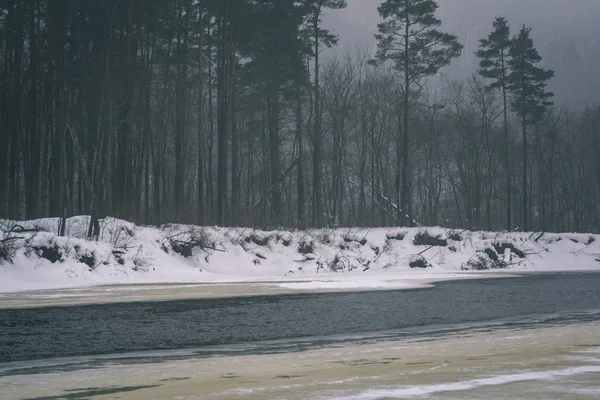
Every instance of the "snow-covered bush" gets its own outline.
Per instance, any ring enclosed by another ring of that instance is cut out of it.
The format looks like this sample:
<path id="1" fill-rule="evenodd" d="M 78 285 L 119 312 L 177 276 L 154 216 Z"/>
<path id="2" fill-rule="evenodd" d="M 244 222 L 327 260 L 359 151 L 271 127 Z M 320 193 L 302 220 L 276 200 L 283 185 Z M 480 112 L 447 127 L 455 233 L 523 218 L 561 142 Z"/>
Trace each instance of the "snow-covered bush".
<path id="1" fill-rule="evenodd" d="M 0 232 L 0 264 L 4 261 L 11 263 L 15 254 L 17 250 L 22 244 L 23 238 L 10 233 Z"/>
<path id="2" fill-rule="evenodd" d="M 432 266 L 429 263 L 423 256 L 419 255 L 413 255 L 409 260 L 409 264 L 410 268 L 427 268 Z"/>
<path id="3" fill-rule="evenodd" d="M 353 269 L 350 261 L 347 257 L 338 254 L 334 258 L 329 264 L 329 269 L 334 272 L 338 272 L 347 270 L 351 270 Z"/>
<path id="4" fill-rule="evenodd" d="M 246 237 L 245 241 L 249 243 L 251 242 L 254 243 L 259 246 L 266 246 L 270 243 L 269 242 L 271 239 L 270 235 L 263 233 L 255 231 L 250 234 L 250 235 Z"/>
<path id="5" fill-rule="evenodd" d="M 405 236 L 406 236 L 405 232 L 397 232 L 395 233 L 388 233 L 386 234 L 386 238 L 388 241 L 391 240 L 400 241 L 404 240 Z"/>
<path id="6" fill-rule="evenodd" d="M 444 247 L 448 245 L 447 240 L 440 235 L 433 236 L 426 230 L 422 231 L 418 231 L 414 238 L 413 244 L 417 246 L 439 246 Z"/>
<path id="7" fill-rule="evenodd" d="M 4 261 L 11 263 L 17 251 L 23 247 L 38 231 L 38 228 L 31 226 L 32 227 L 27 227 L 8 221 L 0 221 L 0 264 Z"/>
<path id="8" fill-rule="evenodd" d="M 463 239 L 461 232 L 456 231 L 452 231 L 450 232 L 449 233 L 448 238 L 453 241 L 458 242 L 462 241 Z"/>
<path id="9" fill-rule="evenodd" d="M 171 250 L 180 255 L 187 258 L 192 257 L 194 249 L 200 248 L 204 250 L 214 248 L 214 243 L 211 242 L 211 239 L 206 230 L 200 227 L 188 227 L 188 229 L 181 231 L 179 231 L 168 237 L 169 246 Z M 168 248 L 163 243 L 163 249 L 168 252 Z"/>
<path id="10" fill-rule="evenodd" d="M 470 270 L 481 271 L 495 269 L 504 269 L 508 266 L 506 262 L 502 259 L 498 257 L 490 257 L 490 249 L 486 249 L 487 251 L 481 253 L 477 253 L 474 257 L 468 260 L 461 268 L 461 270 Z"/>
<path id="11" fill-rule="evenodd" d="M 298 248 L 298 253 L 305 255 L 314 253 L 315 249 L 315 245 L 313 240 L 307 237 L 303 237 L 300 241 Z"/>

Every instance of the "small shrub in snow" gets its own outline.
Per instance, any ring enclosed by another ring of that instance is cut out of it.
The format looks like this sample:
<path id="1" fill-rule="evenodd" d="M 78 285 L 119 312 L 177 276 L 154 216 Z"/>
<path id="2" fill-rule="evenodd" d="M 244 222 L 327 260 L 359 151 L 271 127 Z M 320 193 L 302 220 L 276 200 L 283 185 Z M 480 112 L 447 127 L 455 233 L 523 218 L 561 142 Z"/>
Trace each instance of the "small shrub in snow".
<path id="1" fill-rule="evenodd" d="M 194 243 L 180 241 L 176 240 L 178 241 L 171 241 L 171 247 L 173 251 L 182 256 L 187 258 L 192 257 L 194 248 L 197 247 Z"/>
<path id="2" fill-rule="evenodd" d="M 277 233 L 276 235 L 276 239 L 279 243 L 280 242 L 286 247 L 290 246 L 292 242 L 291 236 L 289 234 L 281 233 Z"/>
<path id="3" fill-rule="evenodd" d="M 487 256 L 490 260 L 494 261 L 498 261 L 499 260 L 499 256 L 497 252 L 494 248 L 490 247 L 486 247 L 483 251 Z"/>
<path id="4" fill-rule="evenodd" d="M 416 234 L 412 244 L 419 246 L 437 246 L 444 247 L 448 245 L 447 240 L 438 235 L 439 236 L 434 236 L 430 235 L 427 231 L 421 231 Z"/>
<path id="5" fill-rule="evenodd" d="M 462 241 L 463 239 L 461 234 L 459 233 L 461 232 L 452 231 L 449 235 L 449 239 L 453 241 Z"/>
<path id="6" fill-rule="evenodd" d="M 386 234 L 387 241 L 388 240 L 392 240 L 401 241 L 405 238 L 405 234 L 403 232 L 399 232 L 394 234 L 390 233 Z"/>
<path id="7" fill-rule="evenodd" d="M 34 236 L 32 235 L 23 234 L 27 231 L 22 226 L 6 221 L 0 221 L 0 262 L 5 261 L 12 263 L 13 258 L 17 250 L 21 248 L 29 240 Z"/>
<path id="8" fill-rule="evenodd" d="M 314 253 L 314 243 L 312 240 L 306 239 L 302 239 L 299 244 L 298 251 L 301 254 L 305 254 L 303 255 Z"/>
<path id="9" fill-rule="evenodd" d="M 94 252 L 90 253 L 87 253 L 81 254 L 77 256 L 77 260 L 82 263 L 87 265 L 91 269 L 95 269 L 96 265 L 97 267 L 96 257 Z"/>
<path id="10" fill-rule="evenodd" d="M 126 249 L 132 248 L 133 246 L 135 232 L 124 224 L 116 228 L 108 230 L 107 234 L 108 238 L 108 242 L 112 244 L 117 248 Z"/>
<path id="11" fill-rule="evenodd" d="M 40 258 L 43 258 L 53 263 L 64 261 L 64 250 L 61 246 L 60 248 L 56 243 L 50 242 L 46 244 L 39 244 L 32 247 L 32 248 Z"/>
<path id="12" fill-rule="evenodd" d="M 595 242 L 595 238 L 594 236 L 590 236 L 587 241 L 586 244 L 587 245 L 589 246 L 590 245 Z"/>
<path id="13" fill-rule="evenodd" d="M 461 267 L 461 270 L 470 270 L 481 271 L 495 269 L 504 269 L 508 266 L 506 262 L 498 257 L 496 253 L 496 260 L 491 258 L 487 252 L 482 253 L 478 253 L 471 259 L 465 264 Z"/>
<path id="14" fill-rule="evenodd" d="M 425 258 L 419 255 L 415 255 L 417 256 L 413 256 L 409 263 L 410 268 L 426 268 L 431 267 L 431 266 Z"/>
<path id="15" fill-rule="evenodd" d="M 152 263 L 151 264 L 151 259 L 145 256 L 143 252 L 143 247 L 144 246 L 140 245 L 133 259 L 134 268 L 131 268 L 135 271 L 140 271 L 147 272 Z"/>
<path id="16" fill-rule="evenodd" d="M 343 238 L 345 243 L 358 243 L 363 246 L 367 244 L 367 240 L 366 237 L 365 237 L 361 239 L 351 236 L 352 235 L 348 235 Z"/>
<path id="17" fill-rule="evenodd" d="M 337 272 L 342 271 L 346 269 L 351 270 L 351 265 L 349 259 L 343 256 L 338 255 L 337 254 L 329 265 L 329 269 L 334 272 Z"/>
<path id="18" fill-rule="evenodd" d="M 210 248 L 214 248 L 210 242 L 210 239 L 206 231 L 200 228 L 191 228 L 187 231 L 178 233 L 169 238 L 170 247 L 175 252 L 186 258 L 192 257 L 194 248 L 200 248 L 205 249 Z M 163 244 L 163 250 L 168 253 L 168 248 Z"/>
<path id="19" fill-rule="evenodd" d="M 319 234 L 318 232 L 317 238 L 316 238 L 318 242 L 323 244 L 330 245 L 333 241 L 334 234 L 335 230 L 333 229 L 329 229 L 327 230 L 322 230 Z"/>
<path id="20" fill-rule="evenodd" d="M 22 238 L 18 236 L 10 235 L 0 235 L 0 264 L 3 260 L 11 263 L 16 252 L 22 245 Z"/>
<path id="21" fill-rule="evenodd" d="M 269 235 L 262 235 L 258 233 L 254 232 L 247 237 L 246 237 L 245 241 L 249 243 L 252 242 L 260 246 L 267 246 L 271 238 Z"/>
<path id="22" fill-rule="evenodd" d="M 125 251 L 117 249 L 113 249 L 112 252 L 113 255 L 115 259 L 120 265 L 124 265 L 125 264 L 125 260 L 124 255 L 125 255 Z M 168 252 L 168 251 L 169 250 L 165 251 Z M 165 249 L 164 247 L 163 250 Z"/>

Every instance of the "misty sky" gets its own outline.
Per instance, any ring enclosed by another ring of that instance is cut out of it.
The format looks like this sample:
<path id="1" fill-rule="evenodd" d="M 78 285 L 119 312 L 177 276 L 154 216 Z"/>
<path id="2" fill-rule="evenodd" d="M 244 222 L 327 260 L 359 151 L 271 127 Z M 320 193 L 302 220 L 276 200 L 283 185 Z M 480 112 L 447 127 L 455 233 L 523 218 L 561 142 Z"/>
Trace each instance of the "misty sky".
<path id="1" fill-rule="evenodd" d="M 487 35 L 496 16 L 504 16 L 508 18 L 514 34 L 524 24 L 531 27 L 535 44 L 544 59 L 544 66 L 556 70 L 556 76 L 551 85 L 551 89 L 555 91 L 561 100 L 574 105 L 592 101 L 600 102 L 600 0 L 438 0 L 440 7 L 437 14 L 443 20 L 443 29 L 457 35 L 465 47 L 462 56 L 444 71 L 454 78 L 465 78 L 476 72 L 477 62 L 473 54 L 477 48 L 479 39 Z M 348 0 L 348 8 L 341 10 L 328 10 L 324 16 L 324 23 L 331 31 L 338 34 L 340 39 L 338 47 L 328 53 L 338 55 L 358 47 L 369 47 L 373 52 L 377 46 L 373 35 L 380 20 L 377 9 L 382 0 Z"/>

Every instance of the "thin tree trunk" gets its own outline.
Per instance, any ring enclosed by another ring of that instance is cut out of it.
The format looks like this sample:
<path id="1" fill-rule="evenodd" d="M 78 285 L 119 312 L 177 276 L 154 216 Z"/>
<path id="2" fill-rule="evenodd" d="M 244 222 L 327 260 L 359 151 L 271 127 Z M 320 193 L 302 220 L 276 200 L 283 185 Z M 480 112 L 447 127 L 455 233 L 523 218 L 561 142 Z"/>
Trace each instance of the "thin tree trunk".
<path id="1" fill-rule="evenodd" d="M 280 139 L 279 136 L 279 88 L 274 84 L 268 89 L 269 93 L 267 98 L 268 116 L 269 148 L 271 185 L 275 186 L 271 192 L 272 223 L 276 224 L 280 224 L 282 220 L 282 204 L 281 191 L 279 185 L 281 174 L 281 164 L 279 150 Z"/>
<path id="2" fill-rule="evenodd" d="M 215 216 L 215 202 L 213 180 L 214 175 L 213 156 L 213 146 L 215 134 L 214 131 L 214 125 L 213 84 L 212 86 L 213 78 L 212 44 L 209 41 L 207 50 L 208 54 L 208 100 L 209 134 L 207 142 L 207 148 L 208 152 L 207 157 L 207 179 L 206 183 L 207 191 L 207 207 L 208 215 L 214 218 Z"/>
<path id="3" fill-rule="evenodd" d="M 218 90 L 218 149 L 217 172 L 217 224 L 224 225 L 226 221 L 227 187 L 228 187 L 227 168 L 228 147 L 227 110 L 227 31 L 228 27 L 227 12 L 227 0 L 221 0 L 219 11 L 220 15 L 219 22 L 219 29 L 220 45 L 218 51 L 218 55 L 219 63 L 217 72 Z"/>
<path id="4" fill-rule="evenodd" d="M 204 168 L 203 168 L 205 160 L 204 149 L 204 83 L 204 61 L 203 63 L 204 39 L 203 10 L 201 3 L 199 14 L 199 30 L 200 34 L 199 53 L 199 64 L 198 68 L 199 72 L 199 110 L 198 133 L 198 139 L 197 150 L 198 154 L 197 175 L 197 221 L 199 225 L 203 225 L 205 221 L 204 185 Z"/>
<path id="5" fill-rule="evenodd" d="M 315 80 L 314 84 L 315 98 L 314 106 L 315 108 L 315 124 L 313 158 L 313 203 L 312 224 L 315 228 L 322 226 L 322 217 L 321 180 L 321 121 L 320 98 L 319 63 L 319 20 L 322 0 L 316 8 L 313 24 L 314 43 L 315 53 L 315 64 L 314 68 Z"/>
<path id="6" fill-rule="evenodd" d="M 232 35 L 230 30 L 229 56 L 228 57 L 229 66 L 228 113 L 228 118 L 231 122 L 231 154 L 231 189 L 231 221 L 232 225 L 236 225 L 238 221 L 240 202 L 240 188 L 238 171 L 239 171 L 239 143 L 237 127 L 235 96 L 236 65 L 235 52 L 235 47 Z"/>
<path id="7" fill-rule="evenodd" d="M 523 200 L 522 204 L 523 210 L 523 226 L 522 230 L 527 232 L 529 228 L 529 223 L 528 219 L 529 215 L 528 194 L 529 187 L 528 186 L 528 159 L 527 128 L 526 117 L 524 116 L 522 120 L 523 142 Z"/>
<path id="8" fill-rule="evenodd" d="M 38 119 L 38 74 L 39 58 L 37 38 L 36 7 L 37 3 L 32 1 L 30 4 L 30 26 L 29 43 L 31 83 L 30 81 L 29 97 L 28 129 L 29 142 L 27 146 L 22 147 L 28 149 L 24 159 L 26 162 L 25 168 L 26 206 L 26 218 L 31 219 L 36 218 L 38 214 L 40 170 L 40 142 L 41 138 L 39 134 Z"/>
<path id="9" fill-rule="evenodd" d="M 402 187 L 400 208 L 403 215 L 401 220 L 405 226 L 410 226 L 410 210 L 408 209 L 409 173 L 409 145 L 410 141 L 409 122 L 410 83 L 409 64 L 409 57 L 408 53 L 410 33 L 410 25 L 407 14 L 405 23 L 404 44 L 405 51 L 404 60 L 404 98 L 403 104 L 404 108 L 403 113 L 403 138 L 402 161 Z"/>
<path id="10" fill-rule="evenodd" d="M 508 121 L 507 93 L 506 80 L 507 80 L 504 53 L 503 51 L 501 56 L 502 70 L 502 76 L 503 74 L 502 83 L 503 104 L 504 132 L 504 142 L 505 146 L 504 157 L 506 181 L 506 225 L 507 232 L 512 230 L 512 196 L 510 160 L 509 140 Z"/>
<path id="11" fill-rule="evenodd" d="M 305 229 L 305 199 L 304 176 L 304 155 L 302 131 L 302 109 L 300 85 L 298 83 L 296 86 L 296 130 L 298 150 L 297 186 L 298 203 L 297 206 L 297 224 L 299 229 Z"/>

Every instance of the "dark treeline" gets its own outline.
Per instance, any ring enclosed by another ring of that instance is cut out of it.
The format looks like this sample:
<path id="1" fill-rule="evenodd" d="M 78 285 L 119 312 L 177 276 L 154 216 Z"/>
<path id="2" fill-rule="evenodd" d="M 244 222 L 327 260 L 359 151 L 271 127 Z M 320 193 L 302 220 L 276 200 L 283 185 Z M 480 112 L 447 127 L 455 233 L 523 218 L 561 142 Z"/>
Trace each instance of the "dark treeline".
<path id="1" fill-rule="evenodd" d="M 545 85 L 554 74 L 538 66 L 540 59 L 526 27 L 511 33 L 508 21 L 498 18 L 479 49 L 480 73 L 467 81 L 444 80 L 441 89 L 432 92 L 425 83 L 462 52 L 456 37 L 441 31 L 434 0 L 385 0 L 379 9 L 383 21 L 378 27 L 376 55 L 364 50 L 340 59 L 322 59 L 323 49 L 336 45 L 335 33 L 322 28 L 321 15 L 347 5 L 339 0 L 0 0 L 0 217 L 16 219 L 74 215 L 113 216 L 148 224 L 171 222 L 271 227 L 372 226 L 426 224 L 490 230 L 506 229 L 600 231 L 600 105 L 591 105 L 579 111 L 555 107 Z"/>

